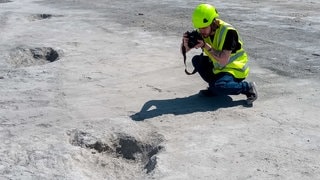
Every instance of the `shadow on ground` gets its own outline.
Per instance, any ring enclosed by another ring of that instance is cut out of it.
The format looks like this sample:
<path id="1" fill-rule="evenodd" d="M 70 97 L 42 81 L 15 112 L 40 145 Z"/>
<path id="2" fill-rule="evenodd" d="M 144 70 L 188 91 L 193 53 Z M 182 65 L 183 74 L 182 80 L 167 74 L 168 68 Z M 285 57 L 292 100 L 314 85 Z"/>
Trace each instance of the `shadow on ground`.
<path id="1" fill-rule="evenodd" d="M 225 108 L 237 106 L 241 105 L 245 107 L 246 101 L 244 100 L 233 101 L 231 97 L 229 96 L 206 97 L 202 97 L 197 94 L 191 96 L 182 98 L 169 99 L 159 100 L 151 100 L 146 102 L 143 106 L 140 111 L 130 116 L 132 120 L 137 121 L 142 121 L 148 119 L 166 114 L 170 114 L 179 115 L 188 114 L 196 112 L 201 112 L 214 111 L 220 108 Z"/>

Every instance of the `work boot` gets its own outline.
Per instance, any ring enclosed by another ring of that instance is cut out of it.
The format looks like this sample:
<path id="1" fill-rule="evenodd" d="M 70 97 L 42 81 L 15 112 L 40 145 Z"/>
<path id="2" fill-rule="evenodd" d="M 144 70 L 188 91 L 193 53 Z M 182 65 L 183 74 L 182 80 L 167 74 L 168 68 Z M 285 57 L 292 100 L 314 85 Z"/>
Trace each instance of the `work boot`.
<path id="1" fill-rule="evenodd" d="M 255 82 L 249 82 L 249 90 L 247 94 L 246 93 L 247 99 L 247 105 L 252 105 L 253 102 L 258 98 L 258 94 L 256 89 L 256 85 Z"/>

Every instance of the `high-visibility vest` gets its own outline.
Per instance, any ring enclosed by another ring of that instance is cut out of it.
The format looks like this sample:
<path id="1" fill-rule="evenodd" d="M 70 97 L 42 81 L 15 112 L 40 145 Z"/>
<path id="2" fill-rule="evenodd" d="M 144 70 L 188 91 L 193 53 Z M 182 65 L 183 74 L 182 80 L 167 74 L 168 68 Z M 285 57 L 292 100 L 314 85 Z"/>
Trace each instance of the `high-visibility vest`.
<path id="1" fill-rule="evenodd" d="M 229 59 L 227 64 L 225 66 L 221 66 L 217 60 L 204 48 L 204 51 L 206 55 L 210 58 L 213 63 L 214 66 L 213 71 L 214 74 L 217 74 L 221 72 L 227 72 L 231 74 L 236 78 L 242 79 L 247 77 L 249 73 L 249 68 L 247 64 L 248 62 L 248 58 L 247 54 L 244 50 L 243 47 L 243 43 L 240 37 L 238 37 L 238 41 L 241 45 L 241 49 L 238 50 L 234 53 L 232 53 Z M 216 30 L 213 41 L 211 41 L 210 37 L 204 39 L 205 42 L 211 45 L 212 48 L 218 51 L 222 51 L 222 50 L 228 30 L 237 30 L 229 24 L 221 20 L 219 20 L 220 24 L 219 28 Z"/>

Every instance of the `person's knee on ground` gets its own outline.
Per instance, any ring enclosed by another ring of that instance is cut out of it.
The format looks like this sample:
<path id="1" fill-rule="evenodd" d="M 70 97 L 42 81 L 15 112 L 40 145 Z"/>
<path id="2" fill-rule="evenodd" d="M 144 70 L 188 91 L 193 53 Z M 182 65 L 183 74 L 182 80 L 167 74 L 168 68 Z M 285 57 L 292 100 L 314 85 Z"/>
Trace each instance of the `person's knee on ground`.
<path id="1" fill-rule="evenodd" d="M 222 96 L 220 95 L 231 95 L 227 86 L 227 82 L 225 81 L 219 81 L 217 82 L 209 83 L 209 87 L 208 90 L 210 90 L 211 94 Z"/>

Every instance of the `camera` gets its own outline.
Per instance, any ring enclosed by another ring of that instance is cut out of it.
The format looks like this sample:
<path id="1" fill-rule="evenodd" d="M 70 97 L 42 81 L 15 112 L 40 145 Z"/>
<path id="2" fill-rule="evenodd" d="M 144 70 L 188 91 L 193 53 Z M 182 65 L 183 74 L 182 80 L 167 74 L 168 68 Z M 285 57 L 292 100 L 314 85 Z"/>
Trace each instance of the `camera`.
<path id="1" fill-rule="evenodd" d="M 186 33 L 189 40 L 188 42 L 188 46 L 189 48 L 193 48 L 194 46 L 198 44 L 198 40 L 203 40 L 202 36 L 201 35 L 198 31 L 194 30 L 191 32 L 187 31 Z"/>

